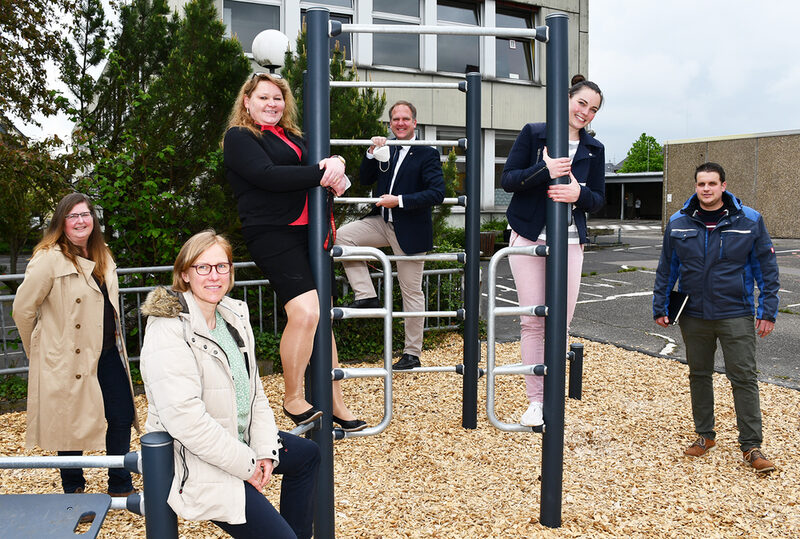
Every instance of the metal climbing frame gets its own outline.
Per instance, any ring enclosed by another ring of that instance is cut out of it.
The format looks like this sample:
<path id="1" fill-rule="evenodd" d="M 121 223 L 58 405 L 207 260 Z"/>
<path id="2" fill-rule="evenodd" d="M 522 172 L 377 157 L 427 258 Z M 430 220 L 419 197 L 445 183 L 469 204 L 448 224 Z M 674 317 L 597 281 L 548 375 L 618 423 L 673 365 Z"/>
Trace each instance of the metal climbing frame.
<path id="1" fill-rule="evenodd" d="M 548 145 L 554 157 L 567 156 L 567 16 L 561 12 L 547 16 L 548 25 L 534 29 L 480 28 L 398 25 L 351 25 L 330 21 L 330 12 L 324 8 L 310 8 L 307 12 L 307 43 L 308 67 L 304 99 L 306 124 L 309 143 L 309 161 L 319 160 L 330 154 L 330 99 L 329 39 L 343 31 L 350 32 L 477 35 L 525 37 L 548 42 L 547 67 L 547 91 Z M 477 428 L 477 383 L 479 372 L 480 347 L 478 330 L 479 290 L 480 152 L 467 150 L 467 197 L 469 203 L 465 217 L 466 225 L 465 312 L 462 423 L 463 428 Z M 333 456 L 331 381 L 331 321 L 329 317 L 320 317 L 311 364 L 310 400 L 323 412 L 321 429 L 314 432 L 313 437 L 319 445 L 322 456 L 315 513 L 315 535 L 327 538 L 335 537 L 334 517 Z M 548 257 L 546 301 L 551 310 L 549 319 L 557 321 L 545 332 L 549 341 L 566 342 L 566 284 L 557 288 L 555 275 L 566 270 L 566 235 L 567 203 L 548 204 L 548 244 L 552 259 Z M 563 467 L 563 392 L 564 372 L 561 368 L 560 431 L 555 420 L 549 442 L 547 432 L 543 442 L 542 523 L 552 527 L 560 526 L 561 478 Z M 324 253 L 323 244 L 327 233 L 326 198 L 323 188 L 314 188 L 309 197 L 309 245 L 312 267 L 320 300 L 320 312 L 326 312 L 331 295 L 330 270 L 331 258 Z M 481 75 L 473 72 L 466 75 L 467 100 L 466 139 L 480 141 Z M 550 383 L 545 382 L 545 407 L 559 399 Z M 545 491 L 545 484 L 558 477 L 558 492 Z M 558 457 L 545 479 L 545 457 L 553 458 Z M 552 356 L 546 350 L 546 363 L 557 381 L 560 372 L 551 368 Z M 568 183 L 568 178 L 559 178 L 556 183 Z"/>

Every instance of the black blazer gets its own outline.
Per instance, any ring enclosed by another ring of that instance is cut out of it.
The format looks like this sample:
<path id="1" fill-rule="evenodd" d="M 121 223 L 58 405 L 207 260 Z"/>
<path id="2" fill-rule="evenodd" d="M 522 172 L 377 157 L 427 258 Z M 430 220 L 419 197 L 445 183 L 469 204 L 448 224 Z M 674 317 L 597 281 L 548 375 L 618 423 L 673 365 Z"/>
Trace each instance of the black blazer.
<path id="1" fill-rule="evenodd" d="M 373 197 L 385 194 L 402 195 L 403 207 L 391 208 L 395 232 L 399 245 L 407 255 L 431 250 L 433 243 L 433 233 L 431 207 L 441 203 L 444 198 L 444 183 L 439 152 L 430 146 L 411 146 L 401 164 L 391 193 L 387 193 L 392 177 L 392 168 L 385 172 L 380 171 L 377 159 L 364 158 L 361 163 L 359 177 L 362 185 L 378 184 L 373 189 Z M 381 215 L 381 208 L 374 206 L 369 215 Z M 399 150 L 399 146 L 392 146 L 392 155 Z"/>
<path id="2" fill-rule="evenodd" d="M 517 138 L 506 161 L 502 176 L 501 183 L 504 190 L 514 193 L 506 214 L 511 228 L 522 236 L 535 242 L 546 224 L 546 209 L 547 189 L 550 182 L 550 175 L 543 158 L 543 153 L 546 142 L 546 123 L 531 123 L 524 126 Z M 578 230 L 581 243 L 586 243 L 586 212 L 595 212 L 602 208 L 605 202 L 605 169 L 604 146 L 582 128 L 579 135 L 579 146 L 573 159 L 571 169 L 578 182 L 582 183 L 579 199 L 574 203 L 573 218 Z"/>
<path id="3" fill-rule="evenodd" d="M 306 161 L 306 148 L 303 139 L 287 132 L 287 138 L 300 148 L 303 156 L 302 161 L 293 149 L 271 131 L 263 131 L 259 137 L 245 128 L 235 127 L 227 131 L 224 138 L 224 160 L 226 175 L 237 201 L 238 212 L 243 227 L 261 225 L 289 225 L 301 215 L 309 189 L 318 186 L 324 172 L 316 163 L 309 165 Z"/>

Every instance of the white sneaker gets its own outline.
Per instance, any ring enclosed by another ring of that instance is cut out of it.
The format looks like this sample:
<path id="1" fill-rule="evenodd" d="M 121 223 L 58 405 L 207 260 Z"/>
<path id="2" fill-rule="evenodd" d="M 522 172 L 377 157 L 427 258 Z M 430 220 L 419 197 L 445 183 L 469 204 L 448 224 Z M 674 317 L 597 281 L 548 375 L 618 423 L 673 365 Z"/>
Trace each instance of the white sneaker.
<path id="1" fill-rule="evenodd" d="M 531 402 L 528 408 L 521 418 L 520 423 L 521 425 L 531 427 L 539 426 L 543 425 L 543 404 L 540 402 Z"/>

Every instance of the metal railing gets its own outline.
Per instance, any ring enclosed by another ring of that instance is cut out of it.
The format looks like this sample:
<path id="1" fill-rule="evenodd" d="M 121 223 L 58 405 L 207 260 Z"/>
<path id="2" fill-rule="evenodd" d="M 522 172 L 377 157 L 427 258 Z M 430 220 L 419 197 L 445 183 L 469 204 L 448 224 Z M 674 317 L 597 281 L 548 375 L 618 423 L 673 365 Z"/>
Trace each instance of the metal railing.
<path id="1" fill-rule="evenodd" d="M 158 285 L 169 285 L 172 266 L 150 266 L 116 269 L 120 279 L 119 301 L 122 327 L 131 361 L 138 361 L 143 339 L 144 322 L 140 309 L 146 295 Z M 458 328 L 458 319 L 440 314 L 455 304 L 459 306 L 463 305 L 463 266 L 457 268 L 424 270 L 424 290 L 428 309 L 438 314 L 426 318 L 425 331 L 453 329 Z M 271 331 L 274 335 L 279 332 L 282 315 L 277 298 L 267 279 L 244 279 L 236 281 L 230 296 L 246 301 L 250 307 L 253 327 L 263 332 Z M 27 373 L 28 361 L 18 337 L 15 324 L 11 316 L 11 307 L 15 294 L 0 295 L 0 375 Z M 463 253 L 424 255 L 427 261 L 457 261 L 463 258 Z M 127 286 L 135 283 L 137 275 L 144 275 L 155 279 L 159 284 L 144 286 Z M 24 274 L 0 275 L 0 282 L 22 282 Z M 346 277 L 341 276 L 336 279 L 344 297 L 350 290 Z M 256 268 L 255 263 L 247 261 L 233 264 L 237 270 Z M 375 272 L 370 275 L 377 280 L 377 290 L 382 291 L 383 272 Z M 389 260 L 395 261 L 404 257 L 388 256 Z"/>

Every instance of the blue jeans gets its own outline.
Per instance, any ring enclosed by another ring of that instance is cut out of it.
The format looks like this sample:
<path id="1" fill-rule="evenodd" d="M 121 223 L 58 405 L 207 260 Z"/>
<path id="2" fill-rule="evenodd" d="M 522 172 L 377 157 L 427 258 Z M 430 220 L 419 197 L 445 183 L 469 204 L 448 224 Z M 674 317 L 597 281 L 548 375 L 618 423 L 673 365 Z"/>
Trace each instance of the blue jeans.
<path id="1" fill-rule="evenodd" d="M 245 523 L 236 525 L 217 521 L 211 521 L 235 539 L 263 538 L 267 536 L 271 539 L 295 538 L 308 539 L 313 535 L 313 512 L 320 457 L 319 447 L 313 441 L 284 432 L 279 432 L 284 444 L 280 452 L 280 461 L 273 474 L 283 474 L 280 501 L 280 515 L 266 497 L 249 483 L 244 482 L 245 492 Z"/>
<path id="2" fill-rule="evenodd" d="M 130 449 L 131 429 L 134 417 L 134 407 L 127 375 L 116 347 L 111 347 L 102 352 L 99 360 L 97 375 L 102 394 L 105 417 L 107 421 L 106 440 L 106 451 L 108 455 L 125 455 Z M 131 491 L 133 487 L 130 473 L 123 468 L 108 468 L 108 493 L 123 493 Z M 63 491 L 67 493 L 75 492 L 79 488 L 86 488 L 82 468 L 60 469 Z M 82 451 L 59 451 L 57 455 L 74 456 L 82 455 Z"/>

